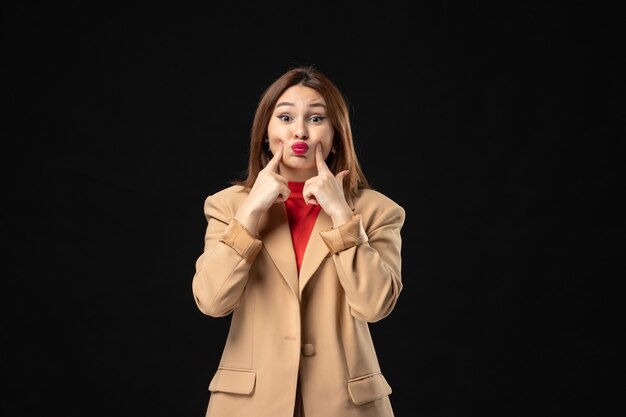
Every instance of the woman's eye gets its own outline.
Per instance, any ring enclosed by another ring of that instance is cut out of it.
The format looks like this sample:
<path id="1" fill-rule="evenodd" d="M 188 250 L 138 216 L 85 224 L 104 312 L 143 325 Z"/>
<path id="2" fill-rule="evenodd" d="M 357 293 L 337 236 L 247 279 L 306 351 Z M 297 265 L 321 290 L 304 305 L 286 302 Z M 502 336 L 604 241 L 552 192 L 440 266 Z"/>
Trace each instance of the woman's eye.
<path id="1" fill-rule="evenodd" d="M 310 119 L 312 122 L 319 123 L 325 119 L 327 117 L 321 116 L 312 116 Z"/>
<path id="2" fill-rule="evenodd" d="M 281 121 L 286 122 L 290 121 L 291 119 L 292 118 L 288 115 L 279 115 L 278 117 Z"/>

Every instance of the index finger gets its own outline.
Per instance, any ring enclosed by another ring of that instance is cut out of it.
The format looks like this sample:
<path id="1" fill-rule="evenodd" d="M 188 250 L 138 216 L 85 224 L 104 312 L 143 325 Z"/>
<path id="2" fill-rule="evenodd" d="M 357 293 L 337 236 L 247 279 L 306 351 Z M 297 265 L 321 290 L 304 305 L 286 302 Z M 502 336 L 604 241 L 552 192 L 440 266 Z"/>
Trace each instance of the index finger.
<path id="1" fill-rule="evenodd" d="M 272 158 L 268 163 L 266 166 L 267 169 L 273 171 L 273 172 L 277 172 L 278 166 L 280 161 L 282 157 L 283 149 L 283 143 L 279 141 L 278 149 L 277 151 Z"/>
<path id="2" fill-rule="evenodd" d="M 330 170 L 326 164 L 324 160 L 321 142 L 316 143 L 316 163 L 318 171 L 318 174 L 322 172 L 330 172 Z"/>

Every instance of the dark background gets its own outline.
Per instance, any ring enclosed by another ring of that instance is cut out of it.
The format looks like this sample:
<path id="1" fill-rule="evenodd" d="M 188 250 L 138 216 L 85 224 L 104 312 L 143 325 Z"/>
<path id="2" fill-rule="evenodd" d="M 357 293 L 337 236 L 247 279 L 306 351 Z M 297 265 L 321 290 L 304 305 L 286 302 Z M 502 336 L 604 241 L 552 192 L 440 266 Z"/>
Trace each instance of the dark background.
<path id="1" fill-rule="evenodd" d="M 403 290 L 394 313 L 371 327 L 383 372 L 394 389 L 391 399 L 398 416 L 622 416 L 624 387 L 618 336 L 623 335 L 622 296 L 615 284 L 623 279 L 621 181 L 624 132 L 624 16 L 615 3 L 569 2 L 559 6 L 514 2 L 484 5 L 444 2 L 414 3 L 411 9 L 388 2 L 366 5 L 268 3 L 259 5 L 207 3 L 202 9 L 171 2 L 163 6 L 51 3 L 2 6 L 3 134 L 1 139 L 3 194 L 2 343 L 2 416 L 204 416 L 209 393 L 207 387 L 220 358 L 230 320 L 204 317 L 195 305 L 191 291 L 194 264 L 204 245 L 203 200 L 246 169 L 249 130 L 258 98 L 267 85 L 294 64 L 315 64 L 341 88 L 349 100 L 358 155 L 371 184 L 404 206 L 407 216 L 403 236 Z"/>

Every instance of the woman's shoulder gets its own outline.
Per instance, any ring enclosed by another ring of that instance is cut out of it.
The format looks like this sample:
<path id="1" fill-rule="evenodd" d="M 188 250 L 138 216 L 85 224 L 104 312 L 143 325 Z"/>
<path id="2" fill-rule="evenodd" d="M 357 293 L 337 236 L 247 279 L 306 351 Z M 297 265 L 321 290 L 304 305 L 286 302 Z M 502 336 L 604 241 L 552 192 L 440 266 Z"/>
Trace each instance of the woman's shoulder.
<path id="1" fill-rule="evenodd" d="M 400 204 L 386 194 L 374 189 L 369 188 L 359 190 L 356 197 L 353 199 L 354 211 L 363 215 L 369 219 L 372 219 L 389 216 L 395 218 L 399 218 L 403 222 L 405 215 L 405 210 Z"/>
<path id="2" fill-rule="evenodd" d="M 206 213 L 214 212 L 233 213 L 239 205 L 246 197 L 248 195 L 248 191 L 241 185 L 231 185 L 208 195 L 205 199 L 204 204 L 204 209 Z"/>
<path id="3" fill-rule="evenodd" d="M 380 207 L 390 208 L 395 207 L 401 207 L 400 204 L 387 195 L 375 189 L 369 188 L 365 189 L 361 189 L 357 192 L 357 196 L 353 199 L 355 208 L 364 207 L 370 207 L 373 205 Z"/>
<path id="4" fill-rule="evenodd" d="M 241 198 L 245 198 L 247 192 L 243 186 L 239 185 L 231 185 L 221 189 L 207 196 L 207 200 L 229 200 Z"/>

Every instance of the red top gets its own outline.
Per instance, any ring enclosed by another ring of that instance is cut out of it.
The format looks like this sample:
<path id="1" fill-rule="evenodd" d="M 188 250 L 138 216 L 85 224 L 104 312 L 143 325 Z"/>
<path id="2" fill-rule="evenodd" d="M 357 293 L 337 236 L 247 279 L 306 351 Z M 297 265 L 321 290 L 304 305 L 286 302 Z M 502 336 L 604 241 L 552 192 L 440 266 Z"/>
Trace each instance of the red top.
<path id="1" fill-rule="evenodd" d="M 300 272 L 301 263 L 312 230 L 321 207 L 313 204 L 307 205 L 303 198 L 303 192 L 304 182 L 293 182 L 289 181 L 288 184 L 291 193 L 285 203 L 297 265 L 298 273 Z"/>

